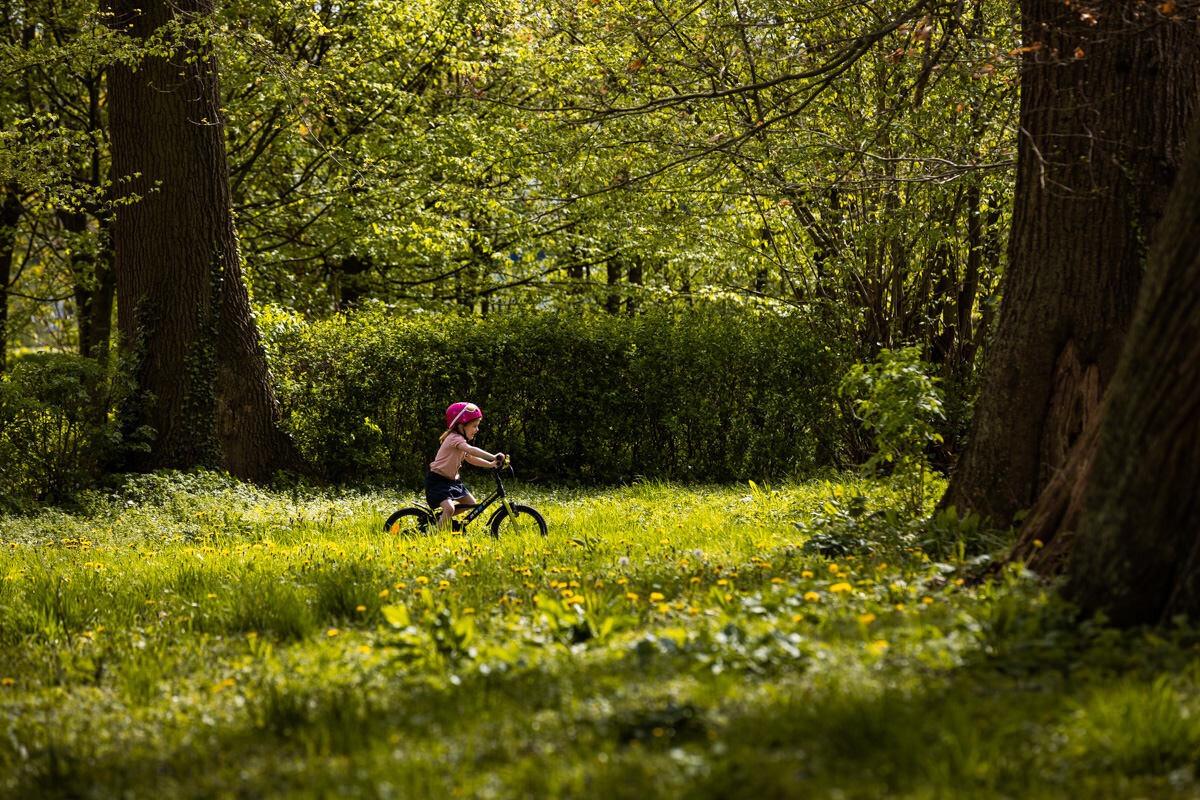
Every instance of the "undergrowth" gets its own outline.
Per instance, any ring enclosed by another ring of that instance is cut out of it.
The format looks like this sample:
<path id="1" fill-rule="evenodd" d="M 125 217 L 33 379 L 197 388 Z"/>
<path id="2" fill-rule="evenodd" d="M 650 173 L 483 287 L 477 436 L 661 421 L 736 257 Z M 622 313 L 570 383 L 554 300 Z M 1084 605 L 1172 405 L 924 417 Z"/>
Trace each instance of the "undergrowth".
<path id="1" fill-rule="evenodd" d="M 399 540 L 381 531 L 387 512 L 416 498 L 389 491 L 264 490 L 209 474 L 130 477 L 120 488 L 84 497 L 79 508 L 0 518 L 0 714 L 0 791 L 11 797 L 214 796 L 727 797 L 1189 797 L 1200 791 L 1193 771 L 1200 748 L 1200 635 L 1187 625 L 1164 631 L 1117 631 L 1077 614 L 1018 566 L 978 571 L 1005 538 L 940 517 L 911 520 L 897 513 L 905 487 L 848 478 L 776 485 L 693 486 L 646 482 L 598 492 L 516 487 L 514 493 L 546 513 L 551 535 L 493 539 L 480 532 Z"/>

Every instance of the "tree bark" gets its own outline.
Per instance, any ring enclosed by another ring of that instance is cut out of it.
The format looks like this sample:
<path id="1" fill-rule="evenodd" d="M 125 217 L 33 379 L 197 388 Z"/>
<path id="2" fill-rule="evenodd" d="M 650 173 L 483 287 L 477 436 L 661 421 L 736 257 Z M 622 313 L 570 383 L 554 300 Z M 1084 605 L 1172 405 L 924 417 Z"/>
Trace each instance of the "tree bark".
<path id="1" fill-rule="evenodd" d="M 242 276 L 232 216 L 217 65 L 208 47 L 199 41 L 179 42 L 169 57 L 145 56 L 135 66 L 117 62 L 109 70 L 109 107 L 114 175 L 118 186 L 118 208 L 113 223 L 114 265 L 123 356 L 131 363 L 140 394 L 125 414 L 127 428 L 147 425 L 156 432 L 148 452 L 134 456 L 132 469 L 221 467 L 242 478 L 263 479 L 277 468 L 294 464 L 291 445 L 277 427 L 278 411 Z M 114 28 L 140 41 L 171 21 L 202 22 L 214 13 L 212 0 L 109 0 Z"/>
<path id="2" fill-rule="evenodd" d="M 8 331 L 8 292 L 11 281 L 12 262 L 15 255 L 16 243 L 16 227 L 21 218 L 22 210 L 19 187 L 14 184 L 3 186 L 3 201 L 0 205 L 0 375 L 7 370 Z"/>
<path id="3" fill-rule="evenodd" d="M 1179 614 L 1200 617 L 1200 366 L 1200 124 L 1196 124 L 1190 141 L 1188 161 L 1179 179 L 1168 213 L 1157 231 L 1136 314 L 1101 416 L 1093 463 L 1078 483 L 1082 490 L 1082 510 L 1069 564 L 1068 592 L 1087 613 L 1102 610 L 1117 624 L 1162 623 Z"/>
<path id="4" fill-rule="evenodd" d="M 1151 6 L 1111 0 L 1081 7 L 1052 0 L 1022 0 L 1023 40 L 1028 51 L 1021 85 L 1020 132 L 1014 212 L 1000 314 L 966 447 L 941 504 L 974 511 L 1003 526 L 1030 505 L 1065 463 L 1071 447 L 1097 413 L 1102 393 L 1113 377 L 1142 275 L 1146 240 L 1160 218 L 1181 159 L 1186 127 L 1200 93 L 1200 39 L 1194 25 L 1172 23 Z"/>

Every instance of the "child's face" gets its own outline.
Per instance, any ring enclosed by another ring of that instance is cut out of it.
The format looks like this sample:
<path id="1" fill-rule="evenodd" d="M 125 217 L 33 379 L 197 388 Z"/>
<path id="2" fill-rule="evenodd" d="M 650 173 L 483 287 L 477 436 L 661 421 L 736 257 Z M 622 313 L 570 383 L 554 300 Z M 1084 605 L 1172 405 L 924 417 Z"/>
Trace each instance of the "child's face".
<path id="1" fill-rule="evenodd" d="M 465 438 L 472 441 L 480 428 L 480 419 L 475 419 L 465 424 L 464 431 Z"/>

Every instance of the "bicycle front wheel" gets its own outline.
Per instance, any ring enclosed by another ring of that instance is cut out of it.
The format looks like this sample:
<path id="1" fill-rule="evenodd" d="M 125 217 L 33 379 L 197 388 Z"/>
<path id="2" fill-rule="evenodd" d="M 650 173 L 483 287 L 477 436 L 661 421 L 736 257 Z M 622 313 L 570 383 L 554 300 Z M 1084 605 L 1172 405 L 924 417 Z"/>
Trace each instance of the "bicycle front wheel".
<path id="1" fill-rule="evenodd" d="M 397 511 L 388 518 L 384 525 L 385 532 L 401 536 L 412 536 L 428 534 L 433 525 L 432 515 L 426 510 L 418 507 L 406 507 Z"/>
<path id="2" fill-rule="evenodd" d="M 528 506 L 517 504 L 509 504 L 513 514 L 509 514 L 508 509 L 501 507 L 490 520 L 490 529 L 493 537 L 499 537 L 503 533 L 519 534 L 523 532 L 537 532 L 544 537 L 548 535 L 547 525 L 545 520 L 539 512 Z"/>

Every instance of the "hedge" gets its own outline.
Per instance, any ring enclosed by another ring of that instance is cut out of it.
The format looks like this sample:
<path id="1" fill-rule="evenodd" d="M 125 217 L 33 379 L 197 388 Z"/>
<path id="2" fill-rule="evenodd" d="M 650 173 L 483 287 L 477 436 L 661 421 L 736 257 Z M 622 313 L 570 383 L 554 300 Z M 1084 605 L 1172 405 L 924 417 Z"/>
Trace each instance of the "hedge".
<path id="1" fill-rule="evenodd" d="M 16 510 L 27 499 L 60 501 L 79 489 L 93 485 L 106 463 L 117 453 L 122 438 L 107 409 L 111 396 L 108 376 L 97 362 L 73 354 L 43 352 L 20 357 L 0 380 L 0 510 Z"/>
<path id="2" fill-rule="evenodd" d="M 420 486 L 444 425 L 444 409 L 452 402 L 469 399 L 481 405 L 485 415 L 476 445 L 512 454 L 521 477 L 560 483 L 611 483 L 647 478 L 717 481 L 802 474 L 829 463 L 840 444 L 836 389 L 843 361 L 835 344 L 821 340 L 798 315 L 712 306 L 625 317 L 531 313 L 468 317 L 392 314 L 381 307 L 314 323 L 280 310 L 259 315 L 285 425 L 307 458 L 325 478 L 335 482 L 387 483 L 414 489 Z"/>

